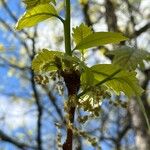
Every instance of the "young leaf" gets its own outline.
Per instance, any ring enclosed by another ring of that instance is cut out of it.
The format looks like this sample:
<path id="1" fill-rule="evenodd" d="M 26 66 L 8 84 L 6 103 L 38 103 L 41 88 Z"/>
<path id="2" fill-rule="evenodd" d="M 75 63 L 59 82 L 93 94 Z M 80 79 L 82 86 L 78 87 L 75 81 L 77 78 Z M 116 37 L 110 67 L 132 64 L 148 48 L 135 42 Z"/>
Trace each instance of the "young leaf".
<path id="1" fill-rule="evenodd" d="M 82 61 L 81 63 L 80 59 L 74 56 L 70 56 L 62 52 L 56 51 L 50 51 L 46 49 L 44 49 L 38 53 L 35 57 L 32 62 L 32 69 L 37 73 L 43 73 L 58 69 L 58 66 L 61 66 L 63 70 L 64 69 L 68 67 L 67 66 L 71 67 L 76 66 L 76 65 L 80 67 L 80 69 L 84 70 L 86 67 L 86 66 Z M 59 62 L 56 61 L 59 59 Z"/>
<path id="2" fill-rule="evenodd" d="M 113 43 L 120 43 L 118 42 L 126 40 L 128 39 L 121 34 L 122 33 L 104 32 L 96 32 L 92 34 L 91 34 L 84 38 L 78 43 L 74 49 L 85 49 L 89 48 L 103 45 Z"/>
<path id="3" fill-rule="evenodd" d="M 52 17 L 57 15 L 57 11 L 55 9 L 52 4 L 41 4 L 39 5 L 38 5 L 34 7 L 31 9 L 27 10 L 24 14 L 19 20 L 16 25 L 16 29 L 19 30 L 20 30 L 26 27 L 30 27 L 35 25 L 39 23 L 40 22 Z"/>
<path id="4" fill-rule="evenodd" d="M 138 81 L 136 77 L 136 73 L 132 71 L 133 72 L 124 71 L 126 70 L 122 70 L 116 74 L 108 80 L 103 85 L 107 87 L 108 89 L 112 89 L 116 94 L 120 94 L 121 91 L 125 93 L 128 97 L 135 96 L 135 95 L 137 96 L 141 95 L 141 94 L 143 91 L 139 84 L 138 85 Z M 93 81 L 92 86 L 96 85 L 100 82 L 112 75 L 115 72 L 120 69 L 120 67 L 115 65 L 109 64 L 97 64 L 99 65 L 95 65 L 90 68 L 94 76 L 94 80 Z M 89 80 L 85 81 L 88 82 L 88 81 Z M 82 76 L 84 77 L 83 74 Z M 84 80 L 86 80 L 85 78 Z"/>
<path id="5" fill-rule="evenodd" d="M 143 60 L 148 60 L 149 57 L 150 59 L 150 53 L 147 52 L 147 51 L 135 49 L 136 48 L 132 48 L 125 46 L 124 47 L 117 49 L 113 51 L 106 53 L 109 55 L 114 55 L 113 64 L 119 65 L 125 69 L 131 70 L 135 70 L 136 69 L 138 65 L 143 66 Z"/>
<path id="6" fill-rule="evenodd" d="M 73 34 L 72 35 L 75 42 L 77 44 L 84 39 L 84 38 L 93 33 L 91 29 L 91 28 L 86 25 L 82 23 L 81 25 L 76 27 L 77 28 L 73 28 Z"/>
<path id="7" fill-rule="evenodd" d="M 23 1 L 26 5 L 26 9 L 30 9 L 38 5 L 43 4 L 50 4 L 48 3 L 53 2 L 55 4 L 56 3 L 55 0 L 39 0 L 41 1 L 37 0 L 23 0 Z"/>
<path id="8" fill-rule="evenodd" d="M 81 76 L 81 84 L 84 89 L 85 89 L 89 87 L 94 85 L 94 75 L 91 69 L 89 68 L 87 68 L 83 74 Z"/>
<path id="9" fill-rule="evenodd" d="M 26 9 L 30 9 L 36 6 L 39 2 L 38 0 L 23 0 L 24 4 L 25 2 L 26 8 Z"/>
<path id="10" fill-rule="evenodd" d="M 76 56 L 72 56 L 65 54 L 62 56 L 58 58 L 62 58 L 61 59 L 63 62 L 66 68 L 68 65 L 68 67 L 75 66 L 76 66 L 76 69 L 79 69 L 81 71 L 87 69 L 87 68 L 86 64 L 77 57 Z"/>
<path id="11" fill-rule="evenodd" d="M 32 69 L 37 73 L 41 73 L 54 70 L 57 70 L 56 63 L 57 63 L 55 58 L 58 57 L 60 57 L 65 54 L 63 52 L 55 51 L 50 51 L 46 49 L 44 49 L 38 53 L 35 57 L 32 62 Z"/>

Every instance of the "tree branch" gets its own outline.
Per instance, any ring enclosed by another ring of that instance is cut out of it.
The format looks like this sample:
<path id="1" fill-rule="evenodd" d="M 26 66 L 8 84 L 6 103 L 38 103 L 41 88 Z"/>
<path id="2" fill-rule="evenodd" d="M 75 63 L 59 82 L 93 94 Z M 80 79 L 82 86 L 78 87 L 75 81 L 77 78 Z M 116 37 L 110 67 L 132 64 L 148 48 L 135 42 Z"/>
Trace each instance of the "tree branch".
<path id="1" fill-rule="evenodd" d="M 30 57 L 30 54 L 28 46 L 24 40 L 18 35 L 8 23 L 5 22 L 7 21 L 5 21 L 1 18 L 0 17 L 0 21 L 8 31 L 10 31 L 20 42 L 25 48 L 26 51 L 29 57 Z"/>
<path id="2" fill-rule="evenodd" d="M 43 111 L 42 106 L 40 102 L 40 98 L 37 90 L 36 84 L 34 80 L 34 73 L 32 69 L 31 70 L 31 84 L 35 99 L 35 100 L 37 107 L 38 114 L 37 119 L 37 138 L 38 150 L 42 150 L 42 135 L 41 131 L 42 125 L 42 117 Z M 30 39 L 32 40 L 32 50 L 31 61 L 32 61 L 36 53 L 35 52 L 35 39 L 37 34 L 36 33 L 36 27 L 34 33 L 34 38 Z"/>
<path id="3" fill-rule="evenodd" d="M 135 30 L 135 31 L 131 37 L 131 38 L 135 38 L 139 36 L 143 33 L 150 29 L 150 22 L 149 22 L 146 24 L 138 30 Z"/>
<path id="4" fill-rule="evenodd" d="M 80 73 L 78 71 L 70 70 L 69 72 L 65 71 L 67 72 L 62 72 L 62 77 L 64 77 L 64 79 L 68 92 L 68 104 L 70 103 L 71 105 L 67 105 L 68 109 L 67 107 L 68 111 L 67 112 L 69 123 L 73 124 L 74 120 L 75 111 L 76 107 L 72 104 L 74 102 L 72 101 L 75 97 L 75 101 L 77 101 L 77 93 L 80 87 Z M 71 150 L 74 148 L 72 147 L 73 141 L 73 133 L 72 129 L 68 126 L 67 129 L 67 137 L 65 143 L 63 145 L 63 150 Z"/>
<path id="5" fill-rule="evenodd" d="M 27 150 L 24 148 L 29 148 L 37 150 L 35 149 L 38 149 L 34 146 L 31 146 L 27 144 L 19 142 L 18 140 L 11 137 L 7 135 L 2 131 L 0 129 L 0 139 L 4 141 L 8 142 L 14 145 L 23 150 Z"/>
<path id="6" fill-rule="evenodd" d="M 108 29 L 108 31 L 116 31 L 114 32 L 118 31 L 117 20 L 116 14 L 115 13 L 115 9 L 113 4 L 114 3 L 110 1 L 112 0 L 105 0 L 105 10 L 106 8 L 105 16 Z"/>

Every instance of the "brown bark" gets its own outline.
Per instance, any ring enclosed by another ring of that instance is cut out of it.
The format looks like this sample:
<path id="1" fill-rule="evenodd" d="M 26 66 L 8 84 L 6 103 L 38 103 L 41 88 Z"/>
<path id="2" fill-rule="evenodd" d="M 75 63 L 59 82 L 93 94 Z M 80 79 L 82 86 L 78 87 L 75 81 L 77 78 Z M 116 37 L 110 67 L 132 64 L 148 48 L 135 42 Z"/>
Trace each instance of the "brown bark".
<path id="1" fill-rule="evenodd" d="M 72 150 L 73 146 L 73 134 L 72 129 L 68 128 L 67 131 L 67 137 L 65 143 L 63 145 L 63 150 Z M 72 107 L 69 112 L 69 119 L 72 124 L 74 120 L 75 108 L 76 107 Z"/>
<path id="2" fill-rule="evenodd" d="M 64 79 L 68 92 L 68 99 L 69 97 L 68 101 L 70 101 L 73 96 L 74 98 L 75 94 L 76 96 L 80 86 L 80 74 L 79 72 L 74 70 L 71 70 L 69 71 L 62 72 L 62 77 L 63 75 Z M 67 137 L 65 143 L 63 145 L 63 150 L 72 150 L 73 146 L 73 133 L 72 129 L 68 127 L 67 130 Z M 74 108 L 72 105 L 69 109 L 68 113 L 69 117 L 70 124 L 71 122 L 73 125 L 74 120 L 75 110 L 76 109 L 74 105 Z"/>

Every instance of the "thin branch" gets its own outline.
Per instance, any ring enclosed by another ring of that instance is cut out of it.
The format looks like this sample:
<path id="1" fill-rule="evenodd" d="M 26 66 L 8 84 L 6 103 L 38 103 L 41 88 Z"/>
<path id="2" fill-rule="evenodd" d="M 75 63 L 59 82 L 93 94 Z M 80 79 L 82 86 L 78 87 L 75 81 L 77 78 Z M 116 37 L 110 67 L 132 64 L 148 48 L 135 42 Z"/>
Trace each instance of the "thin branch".
<path id="1" fill-rule="evenodd" d="M 3 0 L 2 1 L 2 3 L 4 8 L 8 13 L 10 17 L 14 20 L 15 23 L 16 21 L 17 23 L 18 19 L 12 12 L 5 1 Z M 29 38 L 31 38 L 28 33 L 24 30 L 21 31 L 27 36 L 27 38 L 31 39 Z"/>
<path id="2" fill-rule="evenodd" d="M 2 3 L 4 8 L 8 13 L 12 19 L 16 22 L 17 22 L 17 18 L 12 12 L 9 8 L 6 2 L 4 1 L 6 0 L 2 0 Z"/>
<path id="3" fill-rule="evenodd" d="M 11 137 L 7 135 L 2 131 L 0 129 L 0 139 L 6 142 L 8 142 L 14 145 L 23 150 L 26 150 L 26 148 L 36 149 L 34 150 L 38 149 L 34 146 L 31 146 L 27 144 L 20 142 L 18 140 Z"/>
<path id="4" fill-rule="evenodd" d="M 42 138 L 41 129 L 42 123 L 41 125 L 42 115 L 43 110 L 42 112 L 42 106 L 41 105 L 39 96 L 37 90 L 36 85 L 34 79 L 34 74 L 32 70 L 31 73 L 31 84 L 35 99 L 37 107 L 38 113 L 37 119 L 38 117 L 37 122 L 37 138 L 38 150 L 42 150 Z"/>
<path id="5" fill-rule="evenodd" d="M 49 91 L 48 90 L 48 89 L 43 87 L 46 92 L 48 96 L 50 101 L 53 105 L 56 110 L 56 111 L 58 114 L 61 120 L 63 120 L 63 116 L 61 111 L 56 102 L 56 97 L 54 97 L 52 93 Z"/>
<path id="6" fill-rule="evenodd" d="M 135 30 L 135 31 L 131 37 L 131 38 L 135 38 L 139 36 L 143 33 L 150 29 L 150 22 L 149 22 L 146 24 L 138 30 Z"/>
<path id="7" fill-rule="evenodd" d="M 29 57 L 30 57 L 30 54 L 29 49 L 25 41 L 18 35 L 8 23 L 5 22 L 7 21 L 5 21 L 1 18 L 0 17 L 0 21 L 8 31 L 10 31 L 21 43 L 25 48 L 26 51 Z"/>
<path id="8" fill-rule="evenodd" d="M 30 70 L 30 67 L 25 66 L 27 67 L 21 67 L 15 64 L 13 64 L 6 59 L 1 56 L 0 55 L 0 59 L 4 61 L 6 63 L 4 64 L 0 64 L 1 67 L 5 67 L 7 65 L 11 67 L 22 71 L 29 70 Z"/>
<path id="9" fill-rule="evenodd" d="M 112 0 L 105 0 L 105 6 L 106 12 L 105 12 L 107 27 L 108 27 L 108 31 L 118 31 L 117 20 L 117 18 L 115 12 L 115 8 L 112 2 L 110 1 Z"/>
<path id="10" fill-rule="evenodd" d="M 131 20 L 133 31 L 133 35 L 135 32 L 135 27 L 136 25 L 135 18 L 134 18 L 132 6 L 128 0 L 125 0 L 125 1 L 127 5 L 128 11 L 130 16 L 130 20 Z M 135 43 L 135 47 L 137 47 L 137 40 L 138 39 L 134 38 Z"/>
<path id="11" fill-rule="evenodd" d="M 87 25 L 92 27 L 93 24 L 90 18 L 90 16 L 88 12 L 89 10 L 89 0 L 88 2 L 82 5 L 82 10 L 85 17 L 84 18 L 85 21 Z M 93 28 L 92 29 L 93 31 Z"/>
<path id="12" fill-rule="evenodd" d="M 43 110 L 42 106 L 40 102 L 40 98 L 37 90 L 36 84 L 34 80 L 34 73 L 32 69 L 31 70 L 31 84 L 35 99 L 37 107 L 38 112 L 37 121 L 37 138 L 38 150 L 42 150 L 42 135 L 41 131 L 42 125 L 42 118 Z M 37 35 L 37 31 L 35 27 L 34 36 L 35 37 L 31 39 L 32 41 L 32 50 L 31 61 L 32 61 L 36 53 L 35 50 L 35 39 Z"/>

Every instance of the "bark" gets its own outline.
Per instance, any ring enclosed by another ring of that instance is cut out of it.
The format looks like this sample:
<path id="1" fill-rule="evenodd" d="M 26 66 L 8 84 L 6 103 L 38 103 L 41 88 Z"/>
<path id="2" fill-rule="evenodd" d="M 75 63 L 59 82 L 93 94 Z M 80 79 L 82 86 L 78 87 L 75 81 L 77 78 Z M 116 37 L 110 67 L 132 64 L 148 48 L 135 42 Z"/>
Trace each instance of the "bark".
<path id="1" fill-rule="evenodd" d="M 74 70 L 72 70 L 68 71 L 62 72 L 62 77 L 63 75 L 64 79 L 68 92 L 68 99 L 69 97 L 68 101 L 72 101 L 70 100 L 75 96 L 76 96 L 80 86 L 80 74 L 79 72 Z M 73 146 L 73 133 L 72 129 L 68 127 L 67 130 L 67 137 L 65 143 L 63 145 L 63 150 L 72 150 Z M 76 109 L 75 106 L 71 106 L 69 109 L 68 113 L 69 117 L 70 124 L 71 122 L 73 125 L 74 120 L 75 110 Z"/>
<path id="2" fill-rule="evenodd" d="M 117 22 L 117 18 L 115 13 L 115 9 L 113 4 L 114 3 L 110 1 L 112 0 L 106 0 L 105 3 L 105 7 L 106 11 L 105 14 L 106 22 L 108 27 L 108 31 L 118 31 Z"/>
<path id="3" fill-rule="evenodd" d="M 149 150 L 150 146 L 150 135 L 149 135 L 145 120 L 142 112 L 141 111 L 141 110 L 136 100 L 137 99 L 132 99 L 130 103 L 129 111 L 130 111 L 132 121 L 132 125 L 135 130 L 136 135 L 135 136 L 135 140 L 136 146 L 138 150 Z"/>

